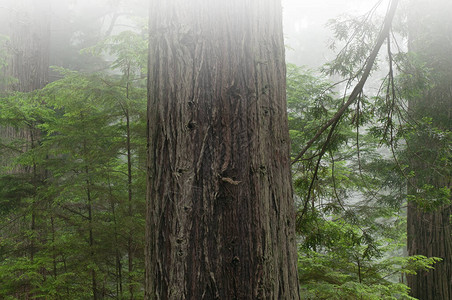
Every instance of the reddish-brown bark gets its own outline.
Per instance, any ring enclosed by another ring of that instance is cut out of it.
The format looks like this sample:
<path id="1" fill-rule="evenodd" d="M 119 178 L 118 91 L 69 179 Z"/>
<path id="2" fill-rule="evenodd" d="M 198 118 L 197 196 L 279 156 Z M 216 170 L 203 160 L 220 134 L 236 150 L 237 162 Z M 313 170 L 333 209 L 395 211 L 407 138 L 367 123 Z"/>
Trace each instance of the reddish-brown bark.
<path id="1" fill-rule="evenodd" d="M 289 142 L 285 96 L 285 69 L 280 0 L 192 0 L 169 0 L 165 1 L 151 1 L 150 28 L 149 97 L 149 127 L 147 231 L 146 236 L 146 299 L 298 299 L 294 221 L 289 155 Z"/>

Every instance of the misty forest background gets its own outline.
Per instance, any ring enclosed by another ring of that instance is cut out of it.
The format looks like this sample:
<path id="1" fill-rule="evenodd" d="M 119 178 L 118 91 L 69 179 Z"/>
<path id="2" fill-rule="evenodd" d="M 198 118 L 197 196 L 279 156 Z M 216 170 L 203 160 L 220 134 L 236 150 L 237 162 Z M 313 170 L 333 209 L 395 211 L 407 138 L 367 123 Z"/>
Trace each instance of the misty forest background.
<path id="1" fill-rule="evenodd" d="M 375 62 L 370 58 L 378 40 L 388 6 L 387 1 L 350 1 L 342 6 L 336 1 L 327 4 L 317 27 L 309 27 L 316 6 L 284 1 L 287 65 L 287 107 L 291 144 L 293 190 L 296 209 L 297 268 L 301 299 L 452 299 L 452 236 L 450 220 L 452 96 L 452 5 L 446 1 L 406 0 L 399 3 L 389 36 L 385 37 Z M 144 299 L 146 198 L 148 30 L 148 1 L 21 1 L 0 1 L 0 299 Z M 365 86 L 354 95 L 351 103 L 347 103 L 355 87 L 361 83 L 370 63 L 371 71 Z M 339 14 L 339 9 L 346 11 L 359 2 L 362 7 L 351 14 Z M 330 124 L 321 134 L 316 135 L 325 124 Z M 185 170 L 172 170 L 178 177 Z"/>

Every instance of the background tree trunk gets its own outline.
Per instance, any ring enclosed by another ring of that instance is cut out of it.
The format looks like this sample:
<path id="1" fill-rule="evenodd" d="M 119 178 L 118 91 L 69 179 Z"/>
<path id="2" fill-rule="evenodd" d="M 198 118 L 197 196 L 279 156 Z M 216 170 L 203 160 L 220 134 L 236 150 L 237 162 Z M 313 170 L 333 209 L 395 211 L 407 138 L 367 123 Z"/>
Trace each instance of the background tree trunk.
<path id="1" fill-rule="evenodd" d="M 42 88 L 48 83 L 49 67 L 50 35 L 50 0 L 39 1 L 25 0 L 15 1 L 15 5 L 10 11 L 8 17 L 10 30 L 6 34 L 10 36 L 11 56 L 11 61 L 8 66 L 9 70 L 7 75 L 14 77 L 18 80 L 11 86 L 6 88 L 13 91 L 28 92 Z"/>
<path id="2" fill-rule="evenodd" d="M 146 254 L 146 299 L 298 299 L 294 221 L 295 214 L 292 196 L 285 91 L 285 65 L 280 0 L 211 0 L 175 0 L 161 1 L 151 0 L 150 23 L 149 97 L 148 108 L 149 131 Z"/>
<path id="3" fill-rule="evenodd" d="M 413 0 L 411 4 L 409 45 L 411 51 L 417 53 L 417 58 L 431 69 L 431 88 L 423 90 L 422 96 L 414 99 L 409 99 L 409 110 L 413 119 L 419 121 L 426 117 L 432 119 L 432 125 L 443 130 L 451 130 L 452 100 L 451 82 L 452 78 L 452 60 L 450 56 L 452 52 L 452 36 L 450 14 L 452 7 L 451 1 L 437 0 Z M 424 300 L 445 300 L 452 299 L 452 229 L 450 220 L 452 212 L 451 206 L 446 204 L 433 211 L 426 211 L 414 202 L 409 202 L 408 207 L 407 233 L 408 241 L 408 254 L 441 257 L 442 261 L 434 265 L 435 270 L 419 272 L 415 275 L 411 275 L 407 277 L 412 296 Z M 427 184 L 436 188 L 451 187 L 451 177 L 450 162 L 448 167 L 444 168 L 441 158 L 443 143 L 438 136 L 418 132 L 415 137 L 408 142 L 408 151 L 410 166 L 415 175 L 409 182 L 408 193 L 412 195 L 417 195 L 422 192 L 422 187 Z"/>
<path id="4" fill-rule="evenodd" d="M 49 66 L 50 26 L 50 0 L 41 1 L 19 0 L 8 10 L 8 14 L 4 16 L 7 21 L 3 20 L 4 27 L 0 33 L 9 36 L 10 40 L 9 45 L 10 58 L 6 69 L 2 75 L 6 77 L 11 77 L 15 79 L 8 85 L 0 87 L 5 91 L 28 92 L 43 88 L 48 83 Z M 26 141 L 22 150 L 26 151 L 31 148 L 30 141 L 33 134 L 37 139 L 39 132 L 35 129 L 13 128 L 0 126 L 0 139 L 7 141 L 18 139 Z M 2 159 L 0 163 L 0 167 L 5 166 L 9 166 L 17 153 L 3 150 Z M 12 174 L 17 173 L 23 173 L 27 171 L 22 168 L 15 168 L 14 170 L 7 172 Z"/>

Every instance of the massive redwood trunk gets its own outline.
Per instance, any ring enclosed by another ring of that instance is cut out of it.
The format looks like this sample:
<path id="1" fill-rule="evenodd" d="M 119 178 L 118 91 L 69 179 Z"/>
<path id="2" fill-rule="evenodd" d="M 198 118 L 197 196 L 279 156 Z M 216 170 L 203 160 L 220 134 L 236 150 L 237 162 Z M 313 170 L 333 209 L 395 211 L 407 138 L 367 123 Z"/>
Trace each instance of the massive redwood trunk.
<path id="1" fill-rule="evenodd" d="M 452 226 L 451 222 L 452 206 L 446 203 L 438 206 L 435 210 L 426 211 L 425 206 L 431 206 L 439 198 L 431 197 L 423 200 L 426 186 L 430 186 L 434 189 L 443 188 L 451 188 L 450 151 L 450 146 L 441 134 L 436 134 L 434 130 L 419 130 L 408 142 L 408 153 L 410 157 L 410 167 L 414 175 L 409 182 L 408 193 L 421 200 L 421 205 L 415 201 L 408 204 L 408 223 L 408 255 L 422 255 L 430 257 L 440 257 L 442 261 L 434 265 L 434 270 L 420 272 L 416 275 L 408 276 L 408 285 L 411 289 L 411 295 L 422 300 L 452 300 Z M 431 70 L 429 87 L 424 89 L 421 96 L 409 99 L 409 109 L 410 115 L 416 122 L 426 118 L 431 118 L 433 127 L 446 131 L 452 130 L 452 60 L 451 56 L 452 50 L 452 23 L 450 17 L 452 10 L 452 3 L 448 0 L 412 0 L 410 8 L 410 29 L 409 42 L 410 50 L 416 53 L 416 59 Z M 449 150 L 449 159 L 445 158 Z"/>
<path id="2" fill-rule="evenodd" d="M 294 214 L 289 163 L 289 140 L 286 111 L 285 88 L 285 64 L 280 1 L 276 0 L 151 0 L 150 21 L 149 106 L 149 165 L 146 247 L 146 299 L 298 299 Z"/>

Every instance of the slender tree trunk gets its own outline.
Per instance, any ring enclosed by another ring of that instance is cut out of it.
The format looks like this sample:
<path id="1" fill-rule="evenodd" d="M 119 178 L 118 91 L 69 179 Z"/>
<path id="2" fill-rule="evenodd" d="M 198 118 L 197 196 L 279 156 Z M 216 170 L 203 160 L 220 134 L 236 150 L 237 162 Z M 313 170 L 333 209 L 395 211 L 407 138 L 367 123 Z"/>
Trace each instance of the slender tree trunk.
<path id="1" fill-rule="evenodd" d="M 56 281 L 58 275 L 57 268 L 57 257 L 55 243 L 55 233 L 56 233 L 54 221 L 54 217 L 52 215 L 51 218 L 51 236 L 52 248 L 53 272 L 53 276 Z"/>
<path id="2" fill-rule="evenodd" d="M 126 123 L 126 137 L 127 159 L 127 172 L 128 180 L 127 184 L 128 188 L 128 216 L 132 221 L 133 217 L 133 201 L 132 178 L 133 178 L 132 171 L 132 164 L 131 141 L 130 116 L 128 105 L 125 109 Z M 134 294 L 133 275 L 132 277 L 133 269 L 133 261 L 134 257 L 133 242 L 133 232 L 132 227 L 129 229 L 128 236 L 127 246 L 128 252 L 128 272 L 130 300 L 134 299 Z M 130 62 L 127 69 L 126 99 L 129 99 L 130 79 Z"/>
<path id="3" fill-rule="evenodd" d="M 91 264 L 95 264 L 94 238 L 93 229 L 93 220 L 92 207 L 91 188 L 91 184 L 89 179 L 87 179 L 86 182 L 86 188 L 88 205 L 87 206 L 88 210 L 89 242 L 89 247 L 91 262 Z M 99 298 L 98 295 L 98 289 L 97 285 L 96 272 L 94 267 L 91 267 L 90 272 L 91 273 L 92 285 L 93 299 L 95 300 Z M 89 176 L 89 169 L 90 168 L 86 167 L 86 176 Z"/>
<path id="4" fill-rule="evenodd" d="M 87 160 L 85 161 L 86 166 L 84 172 L 85 170 L 86 181 L 85 179 L 86 187 L 87 206 L 88 214 L 88 227 L 89 235 L 88 239 L 89 249 L 90 253 L 91 265 L 95 264 L 94 236 L 93 229 L 93 211 L 92 202 L 91 187 L 90 172 Z M 98 288 L 97 284 L 96 271 L 93 265 L 90 269 L 92 285 L 91 288 L 92 288 L 93 298 L 95 300 L 99 299 Z M 85 140 L 83 142 L 83 154 L 86 160 L 88 155 L 87 144 Z M 83 119 L 83 113 L 79 116 Z"/>
<path id="5" fill-rule="evenodd" d="M 149 124 L 146 253 L 146 299 L 299 299 L 296 265 L 296 252 L 294 222 L 295 216 L 292 196 L 285 91 L 285 65 L 280 0 L 192 0 L 152 0 L 150 15 L 150 43 L 148 120 Z"/>
<path id="6" fill-rule="evenodd" d="M 39 181 L 44 174 L 39 174 L 36 163 L 34 157 L 31 159 L 33 160 L 30 172 L 31 172 L 31 182 L 34 188 L 34 192 L 31 204 L 31 222 L 30 229 L 31 233 L 30 240 L 30 259 L 32 263 L 36 252 L 37 251 L 36 246 L 36 242 L 39 234 L 39 230 L 37 230 L 37 225 L 36 223 L 38 206 L 39 204 L 36 198 L 36 193 L 38 189 L 39 185 Z M 32 152 L 35 149 L 36 145 L 36 135 L 39 135 L 35 122 L 31 122 L 33 123 L 29 125 L 28 129 L 30 136 L 30 148 Z"/>
<path id="7" fill-rule="evenodd" d="M 452 23 L 449 16 L 452 11 L 452 5 L 450 1 L 438 0 L 412 0 L 411 4 L 409 45 L 411 51 L 416 52 L 418 59 L 424 63 L 426 67 L 431 69 L 431 87 L 424 89 L 421 96 L 417 98 L 409 99 L 409 107 L 410 115 L 416 120 L 421 120 L 426 117 L 432 119 L 432 125 L 442 130 L 452 130 L 452 91 L 451 87 L 452 73 L 452 44 L 446 41 L 452 40 Z M 407 282 L 412 296 L 422 300 L 452 300 L 452 226 L 451 222 L 452 206 L 448 205 L 440 205 L 435 211 L 425 211 L 423 207 L 411 201 L 408 205 L 407 234 L 409 255 L 422 255 L 430 257 L 440 257 L 442 261 L 434 265 L 434 270 L 420 272 L 416 275 L 407 275 Z M 444 161 L 441 156 L 444 148 L 451 145 L 444 145 L 440 137 L 433 134 L 423 132 L 417 134 L 407 144 L 410 161 L 410 166 L 415 175 L 409 182 L 408 193 L 421 198 L 424 185 L 429 185 L 435 188 L 452 188 L 450 164 L 444 166 Z"/>
<path id="8" fill-rule="evenodd" d="M 68 269 L 66 261 L 66 257 L 63 256 L 62 258 L 63 264 L 64 273 L 68 274 Z M 66 298 L 69 299 L 70 295 L 70 293 L 69 286 L 67 285 L 65 286 L 66 292 Z"/>
<path id="9" fill-rule="evenodd" d="M 113 221 L 114 231 L 115 253 L 116 276 L 116 294 L 119 295 L 119 299 L 123 299 L 122 270 L 121 255 L 119 247 L 119 238 L 117 220 L 116 214 L 115 203 L 112 190 L 112 186 L 108 178 L 108 184 L 110 204 Z"/>

